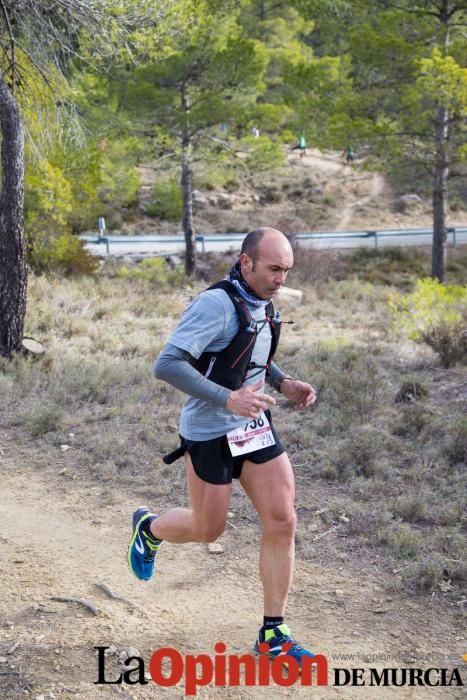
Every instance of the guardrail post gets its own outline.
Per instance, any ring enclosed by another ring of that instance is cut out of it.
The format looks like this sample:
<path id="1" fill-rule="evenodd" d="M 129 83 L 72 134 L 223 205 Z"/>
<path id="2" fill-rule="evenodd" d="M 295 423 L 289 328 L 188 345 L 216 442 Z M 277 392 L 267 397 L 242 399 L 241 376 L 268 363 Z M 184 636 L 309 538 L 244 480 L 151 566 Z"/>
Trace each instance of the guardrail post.
<path id="1" fill-rule="evenodd" d="M 456 229 L 455 227 L 451 227 L 447 229 L 448 233 L 452 233 L 453 238 L 452 243 L 453 243 L 453 247 L 456 247 L 457 242 L 456 235 Z"/>
<path id="2" fill-rule="evenodd" d="M 109 239 L 106 237 L 99 235 L 96 242 L 98 244 L 105 243 L 106 245 L 106 252 L 108 256 L 109 254 L 109 245 L 110 247 Z"/>
<path id="3" fill-rule="evenodd" d="M 374 239 L 374 248 L 377 249 L 378 247 L 378 235 L 377 231 L 367 231 L 368 236 L 371 237 L 371 235 Z"/>

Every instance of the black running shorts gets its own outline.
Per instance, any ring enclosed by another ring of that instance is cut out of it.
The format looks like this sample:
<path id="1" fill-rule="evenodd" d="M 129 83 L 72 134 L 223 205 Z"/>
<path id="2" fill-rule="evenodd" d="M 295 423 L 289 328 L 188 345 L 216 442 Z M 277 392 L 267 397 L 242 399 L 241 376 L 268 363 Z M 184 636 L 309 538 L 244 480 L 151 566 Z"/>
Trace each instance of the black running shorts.
<path id="1" fill-rule="evenodd" d="M 182 445 L 184 444 L 190 456 L 195 472 L 200 479 L 209 483 L 218 485 L 231 483 L 233 478 L 239 478 L 241 474 L 243 463 L 247 460 L 257 464 L 265 463 L 279 456 L 285 451 L 274 428 L 269 411 L 265 411 L 271 426 L 275 441 L 274 445 L 244 455 L 232 456 L 226 436 L 204 441 L 194 441 L 182 439 Z"/>

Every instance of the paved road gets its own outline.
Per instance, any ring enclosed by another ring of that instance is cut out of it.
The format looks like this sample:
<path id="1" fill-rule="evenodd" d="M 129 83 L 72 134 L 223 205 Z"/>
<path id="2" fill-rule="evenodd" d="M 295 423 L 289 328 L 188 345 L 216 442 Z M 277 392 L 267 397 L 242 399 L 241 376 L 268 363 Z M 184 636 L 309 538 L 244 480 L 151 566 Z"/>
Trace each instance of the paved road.
<path id="1" fill-rule="evenodd" d="M 92 254 L 103 256 L 108 254 L 121 256 L 128 255 L 142 255 L 176 253 L 184 253 L 184 240 L 181 234 L 171 236 L 108 236 L 108 252 L 106 243 L 95 243 L 96 237 L 88 236 L 81 236 L 87 243 L 87 247 Z M 300 245 L 309 248 L 336 248 L 340 249 L 362 247 L 375 247 L 375 237 L 365 237 L 349 233 L 321 234 L 317 233 L 311 238 L 298 241 Z M 240 249 L 244 234 L 233 234 L 224 236 L 208 235 L 203 237 L 203 242 L 198 241 L 196 249 L 208 251 L 225 252 L 231 250 L 236 251 Z M 432 233 L 418 234 L 390 235 L 386 234 L 378 234 L 378 247 L 389 246 L 430 246 L 432 242 Z M 463 227 L 462 232 L 456 231 L 457 244 L 467 243 L 467 228 Z M 452 235 L 449 235 L 449 242 L 452 242 Z"/>

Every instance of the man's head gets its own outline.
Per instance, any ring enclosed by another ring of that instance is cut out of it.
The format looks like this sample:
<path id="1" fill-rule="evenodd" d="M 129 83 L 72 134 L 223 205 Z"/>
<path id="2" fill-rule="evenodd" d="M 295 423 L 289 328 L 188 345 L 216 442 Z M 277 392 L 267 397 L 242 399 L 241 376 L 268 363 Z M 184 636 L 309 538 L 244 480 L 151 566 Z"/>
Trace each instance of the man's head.
<path id="1" fill-rule="evenodd" d="M 288 272 L 293 267 L 293 252 L 289 241 L 278 229 L 263 227 L 254 230 L 247 234 L 242 246 L 240 258 L 240 266 L 243 278 L 258 296 L 263 299 L 270 299 L 285 282 Z"/>

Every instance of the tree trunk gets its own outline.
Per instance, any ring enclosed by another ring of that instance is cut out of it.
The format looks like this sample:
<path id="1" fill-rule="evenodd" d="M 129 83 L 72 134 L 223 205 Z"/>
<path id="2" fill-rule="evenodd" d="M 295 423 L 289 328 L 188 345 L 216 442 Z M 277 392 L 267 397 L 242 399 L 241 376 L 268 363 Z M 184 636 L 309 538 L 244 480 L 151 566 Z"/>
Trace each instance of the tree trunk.
<path id="1" fill-rule="evenodd" d="M 447 247 L 447 214 L 448 192 L 447 186 L 448 178 L 448 159 L 444 147 L 441 152 L 437 152 L 434 170 L 433 201 L 433 235 L 432 258 L 432 276 L 438 279 L 442 284 L 446 281 Z"/>
<path id="2" fill-rule="evenodd" d="M 433 235 L 432 258 L 432 276 L 444 283 L 446 279 L 447 249 L 447 227 L 446 223 L 447 213 L 448 191 L 447 187 L 449 168 L 447 149 L 448 117 L 446 108 L 440 108 L 437 119 L 436 136 L 436 148 L 434 170 L 433 197 Z"/>
<path id="3" fill-rule="evenodd" d="M 449 116 L 448 109 L 444 106 L 440 106 L 436 115 L 435 132 L 435 152 L 433 192 L 433 235 L 432 258 L 432 276 L 442 283 L 446 282 L 447 248 L 447 220 L 449 160 Z M 449 0 L 442 0 L 439 10 L 439 19 L 443 28 L 443 51 L 445 57 L 448 53 L 450 37 L 449 32 Z"/>
<path id="4" fill-rule="evenodd" d="M 23 210 L 24 206 L 24 135 L 18 107 L 15 97 L 4 80 L 0 75 L 0 127 L 2 139 L 1 150 L 2 176 L 2 187 L 0 195 L 0 355 L 10 357 L 14 352 L 22 349 L 23 330 L 26 307 L 27 273 Z"/>
<path id="5" fill-rule="evenodd" d="M 196 251 L 195 234 L 193 220 L 192 181 L 191 148 L 191 144 L 183 145 L 181 180 L 183 205 L 183 228 L 185 239 L 185 271 L 188 276 L 194 276 L 196 269 Z"/>
<path id="6" fill-rule="evenodd" d="M 182 104 L 185 114 L 186 123 L 182 140 L 182 162 L 181 177 L 183 212 L 183 220 L 182 224 L 185 238 L 185 269 L 186 275 L 190 277 L 194 275 L 196 271 L 196 250 L 195 233 L 193 221 L 192 177 L 192 139 L 189 133 L 188 126 L 188 120 L 190 108 L 188 96 L 182 91 Z"/>

